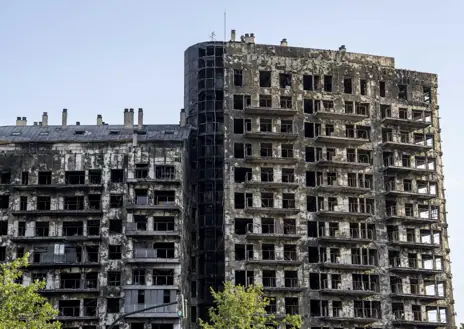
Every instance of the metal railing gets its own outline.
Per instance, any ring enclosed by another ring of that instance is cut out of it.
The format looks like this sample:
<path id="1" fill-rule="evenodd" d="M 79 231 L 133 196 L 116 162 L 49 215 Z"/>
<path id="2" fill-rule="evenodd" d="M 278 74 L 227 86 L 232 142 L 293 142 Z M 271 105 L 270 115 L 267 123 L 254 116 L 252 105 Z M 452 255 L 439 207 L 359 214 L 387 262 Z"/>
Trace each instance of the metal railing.
<path id="1" fill-rule="evenodd" d="M 368 291 L 376 292 L 380 292 L 380 286 L 378 282 L 366 281 L 354 281 L 352 282 L 353 290 Z"/>
<path id="2" fill-rule="evenodd" d="M 170 259 L 174 259 L 175 257 L 175 248 L 152 249 L 146 249 L 136 248 L 133 253 L 133 257 L 136 258 L 151 258 Z"/>
<path id="3" fill-rule="evenodd" d="M 284 286 L 290 288 L 298 288 L 299 286 L 298 278 L 284 278 Z"/>
<path id="4" fill-rule="evenodd" d="M 375 239 L 375 231 L 371 229 L 366 229 L 350 228 L 350 237 L 356 239 L 366 239 L 371 240 Z"/>
<path id="5" fill-rule="evenodd" d="M 352 265 L 362 265 L 373 266 L 377 265 L 377 257 L 375 256 L 359 255 L 345 255 L 333 254 L 331 255 L 330 256 L 330 262 L 328 262 L 333 264 Z"/>
<path id="6" fill-rule="evenodd" d="M 379 319 L 381 314 L 380 310 L 379 310 L 375 308 L 355 308 L 354 311 L 354 317 L 357 318 L 374 318 Z"/>

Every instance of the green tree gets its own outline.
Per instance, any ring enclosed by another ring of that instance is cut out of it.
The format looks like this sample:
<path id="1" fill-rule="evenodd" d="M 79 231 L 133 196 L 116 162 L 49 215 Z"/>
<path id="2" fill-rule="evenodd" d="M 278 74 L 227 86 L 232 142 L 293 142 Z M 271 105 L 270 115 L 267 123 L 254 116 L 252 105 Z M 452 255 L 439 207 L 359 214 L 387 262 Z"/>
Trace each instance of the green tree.
<path id="1" fill-rule="evenodd" d="M 37 291 L 45 287 L 46 281 L 36 281 L 27 286 L 23 286 L 15 281 L 23 275 L 21 269 L 28 266 L 28 254 L 9 263 L 2 264 L 0 267 L 0 329 L 61 329 L 61 324 L 57 321 L 50 322 L 58 315 L 58 310 L 54 309 L 47 299 L 40 295 Z"/>
<path id="2" fill-rule="evenodd" d="M 270 299 L 264 296 L 262 287 L 258 286 L 250 286 L 246 288 L 242 286 L 235 286 L 230 282 L 226 282 L 223 291 L 215 291 L 211 288 L 211 292 L 215 302 L 215 306 L 209 309 L 210 323 L 207 323 L 200 320 L 200 325 L 202 329 L 265 329 L 269 328 L 273 325 L 283 324 L 288 325 L 293 329 L 299 329 L 302 325 L 302 319 L 301 315 L 287 315 L 278 322 L 274 314 L 267 314 L 265 309 L 270 303 Z"/>

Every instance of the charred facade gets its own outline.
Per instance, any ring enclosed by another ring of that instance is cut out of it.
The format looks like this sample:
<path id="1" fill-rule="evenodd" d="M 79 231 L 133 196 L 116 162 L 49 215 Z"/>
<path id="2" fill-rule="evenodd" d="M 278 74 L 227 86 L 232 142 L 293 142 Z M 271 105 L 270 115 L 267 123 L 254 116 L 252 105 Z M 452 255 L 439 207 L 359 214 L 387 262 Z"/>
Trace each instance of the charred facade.
<path id="1" fill-rule="evenodd" d="M 138 124 L 134 124 L 134 109 L 125 109 L 124 114 L 124 125 L 107 125 L 99 115 L 95 126 L 67 125 L 67 110 L 63 110 L 62 126 L 48 126 L 48 115 L 44 113 L 42 122 L 27 126 L 26 118 L 19 118 L 15 126 L 0 127 L 0 187 L 0 261 L 10 260 L 30 252 L 30 264 L 22 279 L 26 285 L 33 280 L 46 280 L 46 287 L 41 293 L 48 297 L 54 306 L 60 310 L 59 319 L 65 328 L 84 329 L 105 329 L 120 315 L 150 306 L 180 300 L 180 296 L 188 294 L 187 274 L 188 264 L 187 250 L 189 242 L 188 221 L 190 207 L 187 188 L 187 150 L 190 128 L 183 125 L 143 125 L 143 109 L 138 110 Z M 179 307 L 175 305 L 131 316 L 115 327 L 121 329 L 181 329 L 186 321 L 178 315 Z"/>
<path id="2" fill-rule="evenodd" d="M 236 43 L 233 30 L 230 42 L 204 42 L 188 48 L 185 54 L 185 106 L 187 121 L 198 128 L 190 148 L 190 158 L 196 167 L 193 176 L 196 205 L 191 209 L 194 215 L 192 240 L 194 252 L 191 263 L 192 313 L 206 319 L 210 304 L 209 287 L 220 288 L 223 280 L 230 280 L 238 284 L 262 284 L 267 294 L 274 299 L 268 310 L 280 316 L 290 313 L 304 315 L 304 328 L 320 329 L 351 328 L 450 328 L 455 326 L 443 178 L 443 170 L 437 97 L 437 75 L 397 69 L 392 58 L 347 52 L 344 46 L 335 51 L 289 47 L 286 38 L 277 46 L 255 44 L 254 34 L 246 34 Z"/>

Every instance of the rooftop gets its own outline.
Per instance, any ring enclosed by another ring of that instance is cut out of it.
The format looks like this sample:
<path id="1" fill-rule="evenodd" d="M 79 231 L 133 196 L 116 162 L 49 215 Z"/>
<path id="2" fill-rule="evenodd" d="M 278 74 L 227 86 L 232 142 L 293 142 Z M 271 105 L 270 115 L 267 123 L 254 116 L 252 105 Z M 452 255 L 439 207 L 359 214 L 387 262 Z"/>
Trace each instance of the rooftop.
<path id="1" fill-rule="evenodd" d="M 0 126 L 0 144 L 11 143 L 26 143 L 31 142 L 54 143 L 104 142 L 117 141 L 132 141 L 134 133 L 137 137 L 138 142 L 171 141 L 183 141 L 187 139 L 192 128 L 188 126 L 182 127 L 176 125 L 165 124 L 167 125 L 143 125 L 143 130 L 138 130 L 138 126 L 134 124 L 133 129 L 125 129 L 124 125 L 68 125 L 65 129 L 60 125 L 42 126 L 38 125 L 24 126 Z"/>

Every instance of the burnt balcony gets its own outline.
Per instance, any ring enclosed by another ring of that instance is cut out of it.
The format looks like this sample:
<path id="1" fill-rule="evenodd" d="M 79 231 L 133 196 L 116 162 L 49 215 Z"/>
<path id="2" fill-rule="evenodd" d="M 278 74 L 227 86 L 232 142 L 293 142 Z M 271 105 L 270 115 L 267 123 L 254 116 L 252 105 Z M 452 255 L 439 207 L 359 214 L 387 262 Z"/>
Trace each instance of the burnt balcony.
<path id="1" fill-rule="evenodd" d="M 352 180 L 348 179 L 348 185 L 338 183 L 336 181 L 331 184 L 321 184 L 317 185 L 316 189 L 317 191 L 326 192 L 342 193 L 355 194 L 364 194 L 372 191 L 372 182 L 368 180 L 358 182 L 357 180 Z M 322 183 L 321 181 L 317 183 Z"/>
<path id="2" fill-rule="evenodd" d="M 299 113 L 296 109 L 292 108 L 285 108 L 263 107 L 259 106 L 257 107 L 253 107 L 249 106 L 251 107 L 246 107 L 244 110 L 244 114 L 249 115 L 267 116 L 276 117 L 274 116 L 283 117 L 289 117 L 294 116 Z"/>
<path id="3" fill-rule="evenodd" d="M 345 313 L 342 308 L 332 308 L 332 314 L 329 314 L 328 310 L 323 312 L 318 316 L 310 316 L 315 318 L 329 322 L 336 322 L 355 323 L 355 324 L 359 323 L 366 324 L 376 322 L 380 320 L 380 311 L 376 309 L 358 309 L 360 310 L 355 309 L 355 313 L 354 316 L 345 311 Z"/>
<path id="4" fill-rule="evenodd" d="M 436 294 L 432 295 L 423 294 L 419 293 L 420 289 L 418 284 L 410 286 L 410 292 L 403 292 L 403 283 L 398 283 L 391 286 L 392 291 L 390 295 L 392 299 L 410 299 L 419 300 L 425 302 L 432 302 L 445 299 L 445 296 Z"/>
<path id="5" fill-rule="evenodd" d="M 88 207 L 89 208 L 75 209 L 70 209 L 40 210 L 36 209 L 32 210 L 16 210 L 12 212 L 13 215 L 20 216 L 26 215 L 29 216 L 75 216 L 73 217 L 82 216 L 100 216 L 104 213 L 101 209 L 97 209 Z"/>
<path id="6" fill-rule="evenodd" d="M 244 186 L 249 188 L 272 189 L 294 189 L 298 188 L 301 184 L 295 182 L 295 178 L 293 174 L 289 176 L 284 180 L 278 181 L 262 181 L 253 180 L 252 174 L 251 172 L 246 174 Z"/>
<path id="7" fill-rule="evenodd" d="M 246 213 L 253 214 L 258 214 L 256 215 L 263 214 L 278 215 L 289 216 L 298 214 L 300 211 L 292 201 L 288 208 L 277 208 L 267 205 L 269 204 L 262 203 L 261 207 L 245 207 L 244 210 Z"/>
<path id="8" fill-rule="evenodd" d="M 273 250 L 262 250 L 262 259 L 247 259 L 246 264 L 268 265 L 285 266 L 298 266 L 302 264 L 302 260 L 300 260 L 296 251 L 291 251 L 277 252 Z"/>
<path id="9" fill-rule="evenodd" d="M 349 204 L 349 208 L 345 210 L 342 206 L 335 206 L 328 209 L 323 209 L 319 210 L 316 214 L 319 218 L 345 218 L 347 217 L 361 219 L 366 219 L 374 215 L 374 207 L 369 204 L 359 206 L 358 204 Z"/>
<path id="10" fill-rule="evenodd" d="M 281 292 L 283 293 L 300 292 L 307 288 L 305 288 L 300 285 L 298 281 L 298 278 L 285 278 L 283 284 L 283 285 L 278 286 L 276 283 L 276 279 L 274 278 L 265 278 L 267 281 L 268 285 L 264 286 L 263 287 L 264 290 L 268 292 Z"/>
<path id="11" fill-rule="evenodd" d="M 156 197 L 152 199 L 147 196 L 138 196 L 128 200 L 125 206 L 127 210 L 150 210 L 173 211 L 180 211 L 181 207 L 177 204 L 174 197 Z"/>
<path id="12" fill-rule="evenodd" d="M 403 237 L 402 239 L 398 231 L 392 231 L 394 232 L 389 232 L 388 236 L 389 244 L 393 246 L 412 248 L 429 249 L 440 248 L 441 246 L 440 244 L 428 243 L 416 241 L 414 236 L 407 235 L 405 240 Z"/>
<path id="13" fill-rule="evenodd" d="M 424 216 L 415 217 L 412 212 L 406 213 L 402 213 L 394 206 L 391 207 L 387 207 L 385 215 L 385 219 L 388 221 L 396 221 L 394 220 L 400 221 L 406 224 L 431 224 L 439 222 L 438 217 L 430 215 L 423 217 Z"/>
<path id="14" fill-rule="evenodd" d="M 274 140 L 291 141 L 295 140 L 299 137 L 297 133 L 287 132 L 263 132 L 259 131 L 257 132 L 246 132 L 243 134 L 244 138 L 248 139 L 259 140 Z"/>
<path id="15" fill-rule="evenodd" d="M 419 188 L 414 189 L 410 186 L 406 189 L 400 190 L 399 185 L 392 181 L 385 183 L 385 196 L 392 197 L 405 197 L 418 199 L 427 200 L 433 199 L 438 197 L 435 191 L 429 187 Z"/>
<path id="16" fill-rule="evenodd" d="M 99 190 L 103 189 L 103 184 L 97 184 L 91 181 L 87 183 L 71 184 L 66 183 L 56 184 L 32 184 L 28 185 L 22 184 L 12 184 L 10 185 L 13 190 L 22 191 L 46 191 L 49 193 L 54 190 L 60 191 L 63 190 L 71 190 L 69 189 L 76 190 Z"/>
<path id="17" fill-rule="evenodd" d="M 339 136 L 334 134 L 332 135 L 324 135 L 319 132 L 318 136 L 315 137 L 314 141 L 317 143 L 329 144 L 342 145 L 362 145 L 370 142 L 368 135 L 368 133 L 364 134 L 359 134 L 353 129 L 346 129 L 346 136 Z"/>
<path id="18" fill-rule="evenodd" d="M 346 168 L 355 169 L 364 169 L 368 168 L 372 166 L 370 158 L 366 155 L 358 155 L 358 157 L 354 154 L 349 154 L 346 160 L 340 160 L 338 157 L 326 155 L 319 155 L 316 160 L 315 165 L 322 168 L 341 168 L 348 169 Z"/>
<path id="19" fill-rule="evenodd" d="M 424 267 L 422 263 L 417 260 L 419 259 L 413 258 L 407 258 L 403 263 L 400 257 L 394 257 L 389 259 L 390 266 L 389 268 L 391 272 L 408 273 L 420 273 L 426 275 L 432 275 L 444 272 L 442 269 L 428 268 Z"/>
<path id="20" fill-rule="evenodd" d="M 382 124 L 389 125 L 398 126 L 402 129 L 411 130 L 423 129 L 428 127 L 432 125 L 431 115 L 425 116 L 427 115 L 422 115 L 410 119 L 406 119 L 395 117 L 386 117 L 381 120 Z"/>
<path id="21" fill-rule="evenodd" d="M 297 234 L 295 226 L 283 225 L 279 222 L 274 223 L 276 224 L 261 224 L 261 226 L 255 226 L 251 223 L 247 224 L 247 231 L 246 238 L 250 240 L 299 240 L 301 237 L 301 235 Z"/>
<path id="22" fill-rule="evenodd" d="M 429 150 L 433 149 L 433 145 L 432 145 L 430 140 L 424 139 L 419 140 L 415 141 L 409 140 L 409 138 L 399 139 L 401 140 L 394 140 L 392 132 L 388 132 L 384 134 L 383 139 L 381 146 L 384 148 L 413 151 L 420 152 L 425 152 Z"/>
<path id="23" fill-rule="evenodd" d="M 100 291 L 97 281 L 93 281 L 77 279 L 61 279 L 59 284 L 39 290 L 40 293 L 49 295 L 54 294 L 60 294 L 87 293 L 98 294 Z"/>
<path id="24" fill-rule="evenodd" d="M 448 322 L 446 318 L 442 318 L 438 317 L 432 321 L 423 316 L 421 311 L 413 311 L 411 315 L 407 316 L 403 310 L 394 310 L 393 313 L 393 318 L 392 323 L 396 326 L 405 326 L 412 327 L 410 326 L 421 328 L 428 328 L 432 329 L 437 328 L 435 329 L 446 327 L 448 326 Z"/>
<path id="25" fill-rule="evenodd" d="M 354 122 L 360 122 L 369 117 L 367 111 L 357 111 L 357 114 L 353 111 L 347 111 L 346 109 L 340 110 L 333 108 L 328 108 L 320 107 L 315 111 L 313 115 L 314 117 L 323 119 L 344 120 Z"/>
<path id="26" fill-rule="evenodd" d="M 323 286 L 324 288 L 320 290 L 320 293 L 328 295 L 341 296 L 369 296 L 376 295 L 380 293 L 380 287 L 379 283 L 375 282 L 371 282 L 355 281 L 352 282 L 352 289 L 346 289 L 342 288 L 342 283 L 340 282 L 334 283 L 332 280 L 332 288 L 328 288 L 328 284 L 329 280 L 326 280 Z"/>
<path id="27" fill-rule="evenodd" d="M 160 248 L 147 248 L 139 247 L 135 246 L 133 252 L 132 258 L 127 260 L 128 262 L 133 263 L 147 263 L 170 264 L 174 264 L 179 263 L 179 259 L 175 255 L 175 248 L 174 243 L 160 243 Z"/>
<path id="28" fill-rule="evenodd" d="M 298 161 L 298 159 L 294 157 L 272 157 L 252 156 L 246 156 L 244 161 L 246 162 L 244 163 L 257 164 L 265 164 L 286 165 L 296 164 Z"/>
<path id="29" fill-rule="evenodd" d="M 431 174 L 436 173 L 436 170 L 431 168 L 427 168 L 426 166 L 412 167 L 408 160 L 407 166 L 403 165 L 400 166 L 396 165 L 394 160 L 390 157 L 384 159 L 384 165 L 383 169 L 382 169 L 385 174 L 415 174 L 420 175 Z"/>
<path id="30" fill-rule="evenodd" d="M 154 223 L 154 229 L 148 229 L 147 224 L 138 222 L 130 222 L 126 224 L 125 233 L 126 236 L 135 237 L 180 237 L 180 232 L 174 230 L 174 223 L 172 223 L 172 230 L 167 229 L 166 225 L 163 225 L 163 227 L 156 225 L 159 223 Z"/>
<path id="31" fill-rule="evenodd" d="M 377 265 L 377 256 L 357 255 L 331 255 L 327 261 L 320 263 L 321 267 L 326 268 L 330 268 L 344 270 L 365 270 L 374 269 Z"/>
<path id="32" fill-rule="evenodd" d="M 48 267 L 100 267 L 100 263 L 99 261 L 98 254 L 93 254 L 88 256 L 80 254 L 71 253 L 61 254 L 46 253 L 38 255 L 38 254 L 32 256 L 29 267 L 33 268 Z"/>
<path id="33" fill-rule="evenodd" d="M 317 239 L 319 243 L 338 244 L 369 244 L 375 240 L 375 234 L 374 230 L 368 229 L 361 229 L 363 230 L 352 228 L 350 229 L 349 233 L 347 232 L 331 229 L 329 227 L 329 235 L 321 236 Z"/>

